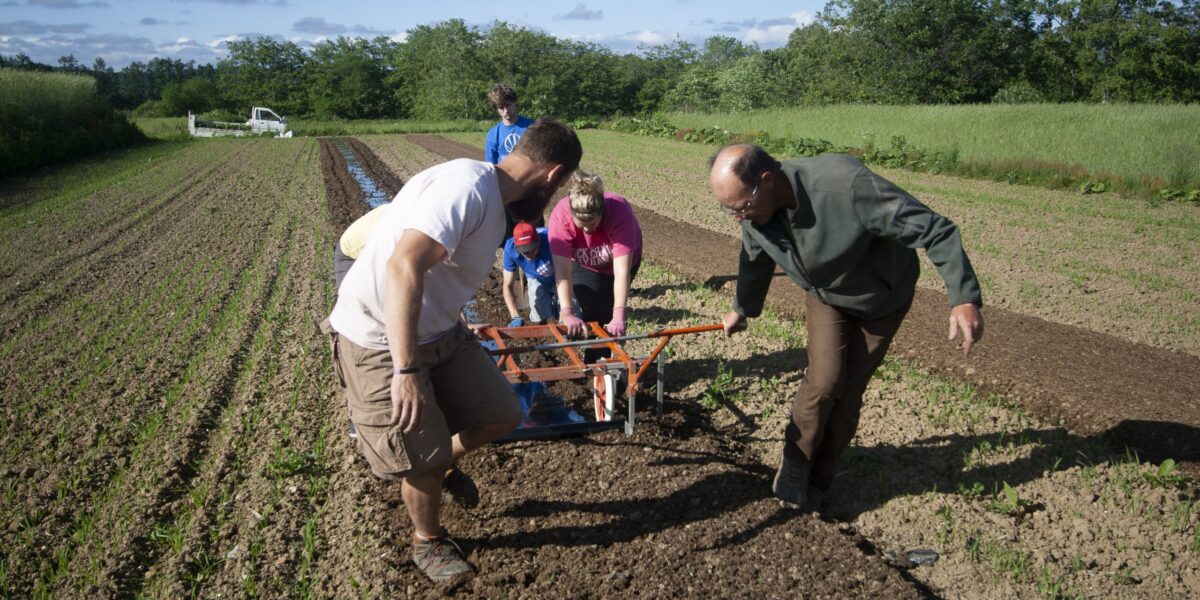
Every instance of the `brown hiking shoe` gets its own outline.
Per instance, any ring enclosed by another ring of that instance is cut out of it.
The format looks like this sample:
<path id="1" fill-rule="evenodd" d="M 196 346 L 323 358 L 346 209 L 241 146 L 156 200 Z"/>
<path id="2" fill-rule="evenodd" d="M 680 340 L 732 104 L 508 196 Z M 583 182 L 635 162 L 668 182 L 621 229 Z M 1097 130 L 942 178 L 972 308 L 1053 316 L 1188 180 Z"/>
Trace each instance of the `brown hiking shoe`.
<path id="1" fill-rule="evenodd" d="M 808 501 L 810 464 L 802 455 L 798 457 L 789 456 L 791 448 L 785 448 L 772 485 L 772 494 L 780 500 L 785 507 L 793 509 L 803 509 Z M 796 450 L 794 454 L 801 454 Z"/>
<path id="2" fill-rule="evenodd" d="M 454 466 L 446 475 L 443 482 L 443 488 L 452 501 L 464 508 L 474 508 L 478 506 L 480 501 L 480 494 L 477 486 L 472 479 L 458 468 Z"/>
<path id="3" fill-rule="evenodd" d="M 474 568 L 465 558 L 463 551 L 447 534 L 444 528 L 439 536 L 428 540 L 418 538 L 413 544 L 413 563 L 434 582 L 445 582 L 460 576 L 474 574 Z"/>

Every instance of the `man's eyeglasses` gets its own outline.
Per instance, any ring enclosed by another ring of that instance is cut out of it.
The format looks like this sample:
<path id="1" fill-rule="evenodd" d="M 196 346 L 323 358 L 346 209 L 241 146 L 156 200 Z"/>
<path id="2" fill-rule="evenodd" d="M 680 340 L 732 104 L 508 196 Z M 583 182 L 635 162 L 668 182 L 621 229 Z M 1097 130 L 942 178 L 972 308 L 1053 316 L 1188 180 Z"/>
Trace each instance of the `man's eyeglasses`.
<path id="1" fill-rule="evenodd" d="M 737 208 L 732 208 L 721 205 L 720 209 L 725 215 L 733 217 L 736 216 L 743 216 L 753 209 L 753 202 L 760 186 L 756 185 L 752 190 L 749 195 L 746 196 L 746 200 Z"/>

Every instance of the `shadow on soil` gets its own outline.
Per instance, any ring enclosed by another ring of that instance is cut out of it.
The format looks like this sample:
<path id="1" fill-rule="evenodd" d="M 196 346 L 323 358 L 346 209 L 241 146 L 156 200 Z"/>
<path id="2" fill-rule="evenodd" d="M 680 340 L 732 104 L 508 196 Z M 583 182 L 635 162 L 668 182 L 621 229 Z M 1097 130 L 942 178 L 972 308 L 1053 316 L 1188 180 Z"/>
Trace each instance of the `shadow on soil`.
<path id="1" fill-rule="evenodd" d="M 1138 428 L 1137 435 L 1183 435 L 1200 440 L 1200 430 L 1175 423 L 1125 422 L 1109 431 L 1093 436 L 1074 435 L 1062 428 L 979 435 L 950 434 L 928 437 L 903 446 L 882 445 L 865 447 L 853 446 L 846 451 L 842 464 L 845 469 L 835 482 L 830 499 L 832 518 L 852 520 L 862 513 L 879 507 L 897 497 L 918 495 L 934 491 L 953 491 L 967 495 L 995 496 L 1006 482 L 1013 486 L 1043 478 L 1053 471 L 1077 465 L 1085 468 L 1098 465 L 1148 461 L 1157 464 L 1167 457 L 1142 456 L 1115 441 L 1123 436 L 1128 428 Z M 1033 447 L 1028 455 L 1003 464 L 973 466 L 971 458 L 976 448 L 1001 448 L 1010 444 Z M 1197 456 L 1169 457 L 1179 461 L 1195 461 Z M 1039 511 L 1039 505 L 1033 504 L 1025 508 L 1027 513 Z"/>
<path id="2" fill-rule="evenodd" d="M 1058 469 L 1136 461 L 1158 464 L 1168 457 L 1181 464 L 1180 471 L 1194 478 L 1197 474 L 1195 467 L 1200 460 L 1200 429 L 1173 422 L 1126 420 L 1109 430 L 1095 435 L 1074 435 L 1064 428 L 1028 429 L 1017 432 L 986 434 L 955 434 L 932 436 L 904 445 L 850 446 L 842 460 L 842 470 L 829 498 L 831 518 L 849 521 L 898 497 L 911 496 L 937 491 L 989 496 L 996 495 L 1005 483 L 1014 486 L 1041 478 Z M 761 380 L 784 373 L 801 373 L 808 361 L 803 349 L 791 349 L 740 359 L 705 358 L 673 360 L 667 371 L 669 389 L 680 389 L 709 378 L 723 370 Z M 741 442 L 772 442 L 783 438 L 758 428 L 757 415 L 748 414 L 726 395 L 716 400 L 722 409 L 728 410 L 743 425 L 741 431 L 726 430 L 723 434 Z M 1027 455 L 1001 465 L 976 465 L 970 460 L 975 450 L 1011 446 L 1033 448 Z M 1149 439 L 1161 440 L 1163 446 L 1177 450 L 1170 455 L 1130 450 L 1131 444 Z M 1039 509 L 1035 503 L 1026 508 L 1029 513 Z M 620 510 L 639 510 L 634 507 L 624 507 Z M 756 485 L 770 485 L 767 480 Z"/>
<path id="3" fill-rule="evenodd" d="M 670 455 L 651 462 L 648 466 L 671 467 L 723 463 L 732 469 L 705 477 L 664 497 L 586 502 L 533 500 L 523 502 L 504 512 L 504 516 L 526 518 L 545 517 L 565 512 L 579 512 L 606 515 L 614 519 L 604 523 L 575 527 L 567 526 L 543 528 L 534 533 L 525 532 L 495 537 L 488 540 L 489 547 L 535 548 L 548 544 L 575 546 L 600 545 L 605 546 L 640 539 L 647 535 L 734 513 L 746 505 L 760 501 L 767 496 L 773 471 L 770 467 L 748 459 L 739 460 L 726 454 L 693 450 L 633 440 L 608 441 L 581 436 L 563 441 L 580 448 L 625 447 L 641 450 L 650 448 Z M 670 436 L 675 439 L 686 439 L 696 435 L 719 435 L 705 414 L 671 403 L 667 410 L 691 413 L 683 421 L 672 426 Z M 772 526 L 797 517 L 797 512 L 779 509 L 766 514 L 751 528 L 719 540 L 706 549 L 715 549 L 745 542 Z M 663 505 L 692 507 L 686 511 L 660 512 Z M 720 491 L 731 490 L 762 490 L 762 494 L 728 494 Z M 643 518 L 654 513 L 655 518 Z"/>

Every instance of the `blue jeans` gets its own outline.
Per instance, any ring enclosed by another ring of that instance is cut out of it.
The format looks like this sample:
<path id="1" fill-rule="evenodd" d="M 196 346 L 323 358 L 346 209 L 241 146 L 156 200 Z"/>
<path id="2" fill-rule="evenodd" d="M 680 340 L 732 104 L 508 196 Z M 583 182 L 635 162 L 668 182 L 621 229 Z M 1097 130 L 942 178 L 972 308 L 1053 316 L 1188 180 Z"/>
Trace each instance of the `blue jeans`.
<path id="1" fill-rule="evenodd" d="M 553 284 L 544 284 L 536 278 L 527 277 L 526 281 L 530 310 L 530 321 L 541 323 L 552 318 L 557 320 L 559 311 L 557 293 Z"/>

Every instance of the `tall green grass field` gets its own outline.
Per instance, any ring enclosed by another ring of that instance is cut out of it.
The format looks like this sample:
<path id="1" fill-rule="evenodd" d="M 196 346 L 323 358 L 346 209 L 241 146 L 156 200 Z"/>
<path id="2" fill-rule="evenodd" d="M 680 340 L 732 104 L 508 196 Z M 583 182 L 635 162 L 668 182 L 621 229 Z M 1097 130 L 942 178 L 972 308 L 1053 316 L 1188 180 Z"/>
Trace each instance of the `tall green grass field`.
<path id="1" fill-rule="evenodd" d="M 145 139 L 140 132 L 121 115 L 105 104 L 95 93 L 95 81 L 90 77 L 81 75 L 0 69 L 0 178 L 98 152 L 127 146 Z"/>
<path id="2" fill-rule="evenodd" d="M 1126 179 L 1155 178 L 1159 187 L 1193 188 L 1200 185 L 1200 105 L 1114 104 L 991 104 L 987 105 L 925 105 L 903 106 L 849 105 L 763 110 L 740 113 L 672 113 L 664 116 L 677 127 L 697 129 L 715 126 L 737 132 L 763 131 L 773 136 L 792 138 L 818 138 L 849 147 L 888 147 L 895 136 L 902 136 L 908 144 L 934 152 L 957 152 L 959 161 L 1018 165 L 1042 163 L 1076 165 L 1095 175 L 1115 175 Z"/>

